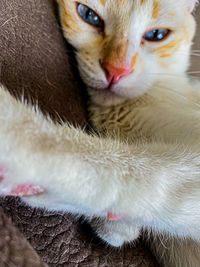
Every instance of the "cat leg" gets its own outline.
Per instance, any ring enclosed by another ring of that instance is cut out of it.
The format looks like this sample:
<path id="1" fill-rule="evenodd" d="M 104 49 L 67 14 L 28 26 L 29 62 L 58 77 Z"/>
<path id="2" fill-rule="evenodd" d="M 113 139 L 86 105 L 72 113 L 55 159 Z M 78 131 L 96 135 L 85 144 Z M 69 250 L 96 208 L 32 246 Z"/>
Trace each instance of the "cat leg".
<path id="1" fill-rule="evenodd" d="M 88 146 L 90 151 L 85 150 L 77 154 L 69 153 L 66 148 L 62 153 L 64 157 L 55 149 L 56 156 L 49 153 L 43 160 L 51 162 L 42 172 L 42 177 L 48 177 L 37 181 L 41 187 L 47 189 L 48 194 L 32 198 L 24 198 L 30 204 L 65 210 L 69 210 L 68 203 L 80 208 L 79 213 L 87 215 L 87 208 L 90 215 L 105 216 L 110 211 L 114 214 L 119 214 L 132 220 L 138 220 L 141 227 L 149 227 L 159 231 L 169 232 L 173 235 L 178 235 L 181 237 L 191 237 L 200 241 L 200 197 L 199 193 L 200 187 L 199 181 L 200 177 L 200 161 L 199 152 L 194 150 L 188 150 L 177 146 L 161 145 L 130 147 L 122 147 L 117 151 L 115 146 L 111 150 L 102 143 L 100 147 L 95 146 L 92 141 L 92 146 Z M 37 169 L 39 169 L 36 161 L 33 166 Z M 53 168 L 57 170 L 55 174 Z"/>
<path id="2" fill-rule="evenodd" d="M 196 146 L 187 147 L 174 144 L 153 143 L 149 144 L 140 144 L 129 146 L 110 139 L 101 139 L 87 135 L 81 131 L 67 125 L 56 125 L 44 118 L 42 114 L 18 102 L 1 87 L 0 92 L 0 165 L 4 170 L 4 176 L 0 184 L 0 193 L 6 195 L 19 185 L 26 184 L 35 184 L 45 192 L 33 197 L 24 197 L 25 201 L 31 205 L 43 207 L 53 210 L 61 210 L 75 212 L 86 215 L 106 217 L 108 213 L 119 214 L 133 221 L 137 220 L 139 226 L 153 228 L 157 231 L 169 232 L 174 235 L 188 236 L 200 241 L 200 155 L 198 147 L 199 141 L 196 137 Z M 194 122 L 195 126 L 200 125 L 200 115 L 198 120 Z"/>
<path id="3" fill-rule="evenodd" d="M 100 238 L 110 245 L 114 247 L 120 247 L 127 243 L 133 242 L 135 240 L 139 237 L 140 233 L 140 227 L 139 227 L 135 224 L 133 222 L 129 223 L 124 220 L 112 221 L 107 220 L 107 219 L 96 218 L 92 220 L 91 219 L 90 225 Z"/>
<path id="4" fill-rule="evenodd" d="M 190 239 L 183 239 L 175 238 L 169 235 L 158 235 L 152 234 L 150 239 L 148 239 L 148 244 L 156 257 L 161 266 L 166 267 L 199 267 L 200 265 L 200 244 Z"/>

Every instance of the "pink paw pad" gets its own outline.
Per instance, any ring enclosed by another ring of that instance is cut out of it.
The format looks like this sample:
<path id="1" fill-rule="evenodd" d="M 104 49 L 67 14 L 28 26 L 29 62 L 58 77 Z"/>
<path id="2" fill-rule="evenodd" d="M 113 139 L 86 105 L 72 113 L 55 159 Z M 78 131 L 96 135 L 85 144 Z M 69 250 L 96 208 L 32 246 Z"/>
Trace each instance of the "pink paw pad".
<path id="1" fill-rule="evenodd" d="M 107 215 L 107 219 L 110 221 L 116 221 L 120 220 L 124 218 L 124 216 L 114 214 L 110 212 L 108 212 Z"/>
<path id="2" fill-rule="evenodd" d="M 44 189 L 43 189 L 39 186 L 32 184 L 22 184 L 20 185 L 19 185 L 13 189 L 12 190 L 8 195 L 9 196 L 31 196 L 40 194 L 44 193 Z"/>

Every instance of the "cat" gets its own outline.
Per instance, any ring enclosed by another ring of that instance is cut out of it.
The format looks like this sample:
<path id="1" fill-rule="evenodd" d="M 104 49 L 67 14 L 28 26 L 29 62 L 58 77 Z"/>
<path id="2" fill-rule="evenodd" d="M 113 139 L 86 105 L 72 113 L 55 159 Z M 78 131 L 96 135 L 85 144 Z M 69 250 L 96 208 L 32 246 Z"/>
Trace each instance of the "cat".
<path id="1" fill-rule="evenodd" d="M 195 0 L 182 0 L 178 2 L 166 0 L 155 1 L 151 0 L 87 0 L 79 2 L 72 0 L 58 0 L 60 14 L 64 35 L 76 50 L 76 56 L 80 73 L 88 88 L 91 100 L 90 108 L 91 122 L 100 136 L 89 135 L 68 125 L 55 125 L 49 118 L 45 118 L 38 110 L 14 99 L 4 88 L 0 85 L 0 139 L 0 170 L 1 174 L 0 193 L 4 195 L 20 195 L 30 205 L 55 210 L 61 210 L 84 215 L 88 218 L 100 237 L 113 246 L 120 246 L 137 238 L 143 228 L 148 231 L 150 245 L 162 266 L 200 266 L 200 175 L 199 164 L 200 160 L 199 137 L 200 128 L 199 83 L 188 77 L 185 73 L 189 64 L 189 58 L 192 41 L 195 31 L 195 22 L 191 13 L 196 5 Z"/>

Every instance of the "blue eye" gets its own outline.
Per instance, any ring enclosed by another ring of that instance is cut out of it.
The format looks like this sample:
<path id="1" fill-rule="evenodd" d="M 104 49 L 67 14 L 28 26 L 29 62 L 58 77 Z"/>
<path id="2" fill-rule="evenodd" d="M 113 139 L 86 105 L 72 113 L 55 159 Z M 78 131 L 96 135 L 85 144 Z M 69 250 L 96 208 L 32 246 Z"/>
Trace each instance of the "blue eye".
<path id="1" fill-rule="evenodd" d="M 160 28 L 162 29 L 154 29 L 150 31 L 145 33 L 143 37 L 144 40 L 152 42 L 162 41 L 163 40 L 168 36 L 171 31 L 170 30 L 165 28 Z"/>
<path id="2" fill-rule="evenodd" d="M 101 28 L 102 29 L 104 25 L 104 23 L 102 19 L 91 9 L 85 5 L 79 3 L 77 6 L 77 11 L 79 15 L 83 20 L 84 21 L 90 25 L 91 25 L 97 28 Z"/>

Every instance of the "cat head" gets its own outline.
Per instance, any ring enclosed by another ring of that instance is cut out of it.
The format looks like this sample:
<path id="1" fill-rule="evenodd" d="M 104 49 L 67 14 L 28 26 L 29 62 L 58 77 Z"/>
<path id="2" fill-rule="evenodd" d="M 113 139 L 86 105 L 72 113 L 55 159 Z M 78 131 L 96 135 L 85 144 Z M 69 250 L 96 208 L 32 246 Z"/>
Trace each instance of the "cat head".
<path id="1" fill-rule="evenodd" d="M 132 98 L 137 97 L 145 93 L 150 86 L 162 75 L 179 74 L 184 72 L 188 69 L 190 49 L 195 31 L 195 23 L 191 13 L 198 0 L 89 0 L 57 0 L 59 4 L 61 20 L 62 25 L 65 36 L 75 49 L 79 70 L 83 80 L 87 84 L 89 92 L 95 102 L 102 104 L 116 104 L 127 98 Z"/>

